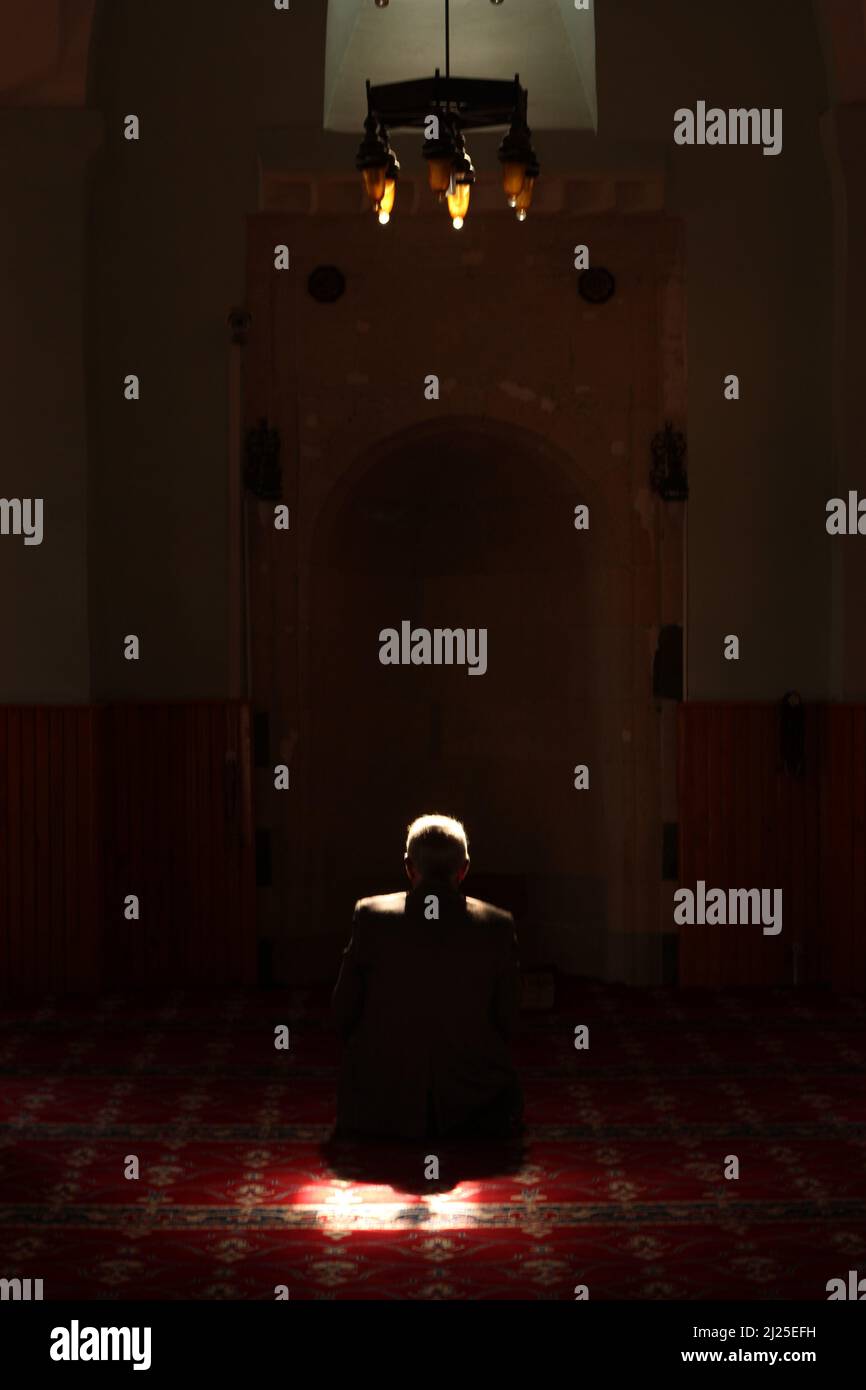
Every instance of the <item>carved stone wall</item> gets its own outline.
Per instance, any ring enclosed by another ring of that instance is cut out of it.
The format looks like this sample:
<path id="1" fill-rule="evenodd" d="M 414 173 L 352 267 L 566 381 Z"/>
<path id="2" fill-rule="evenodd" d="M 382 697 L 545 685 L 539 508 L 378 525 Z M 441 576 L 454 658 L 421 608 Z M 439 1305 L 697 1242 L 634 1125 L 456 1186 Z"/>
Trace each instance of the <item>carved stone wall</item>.
<path id="1" fill-rule="evenodd" d="M 681 234 L 677 220 L 638 209 L 651 198 L 640 179 L 630 199 L 618 177 L 553 181 L 549 207 L 523 225 L 478 198 L 460 235 L 427 200 L 403 199 L 388 229 L 359 213 L 353 186 L 341 180 L 284 180 L 280 197 L 298 209 L 264 212 L 248 221 L 250 340 L 245 359 L 245 419 L 250 426 L 263 416 L 281 433 L 284 498 L 292 510 L 289 533 L 274 530 L 272 503 L 248 500 L 252 694 L 271 731 L 267 763 L 258 773 L 257 819 L 270 834 L 272 883 L 260 890 L 261 931 L 272 940 L 280 978 L 326 969 L 356 896 L 400 887 L 401 835 L 410 816 L 435 807 L 465 816 L 473 842 L 475 891 L 523 911 L 524 956 L 592 974 L 640 981 L 661 979 L 661 822 L 672 817 L 673 749 L 669 702 L 653 699 L 652 675 L 659 628 L 683 622 L 682 506 L 662 504 L 648 489 L 649 442 L 666 417 L 684 423 L 684 303 Z M 378 663 L 379 631 L 408 617 L 417 625 L 488 628 L 489 672 L 473 680 L 463 669 L 385 668 Z M 580 244 L 616 277 L 616 293 L 606 304 L 590 305 L 579 296 L 573 249 Z M 307 291 L 308 276 L 320 264 L 339 267 L 347 288 L 334 304 L 317 303 Z M 291 766 L 290 792 L 274 792 L 272 766 L 282 760 Z M 586 201 L 614 199 L 609 212 L 575 211 L 576 188 Z M 574 790 L 573 768 L 589 765 L 590 790 Z M 574 529 L 574 507 L 589 506 L 589 531 Z M 274 269 L 274 247 L 289 247 L 289 270 Z M 439 400 L 425 399 L 425 378 L 439 377 Z"/>

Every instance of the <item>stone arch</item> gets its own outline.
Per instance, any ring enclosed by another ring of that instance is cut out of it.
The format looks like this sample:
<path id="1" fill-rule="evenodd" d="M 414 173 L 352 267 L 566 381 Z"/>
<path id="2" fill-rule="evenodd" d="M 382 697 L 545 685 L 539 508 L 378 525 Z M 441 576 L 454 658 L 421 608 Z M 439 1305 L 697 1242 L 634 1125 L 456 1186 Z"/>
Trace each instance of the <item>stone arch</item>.
<path id="1" fill-rule="evenodd" d="M 532 454 L 549 470 L 550 476 L 560 478 L 563 492 L 572 491 L 576 503 L 584 502 L 601 518 L 606 516 L 606 501 L 598 484 L 582 470 L 577 459 L 540 432 L 502 417 L 461 414 L 448 414 L 431 421 L 420 421 L 383 434 L 356 453 L 347 467 L 337 475 L 325 497 L 321 500 L 311 527 L 311 554 L 321 543 L 322 535 L 345 500 L 358 486 L 365 473 L 398 450 L 404 451 L 430 440 L 451 438 L 462 435 L 498 442 L 504 449 L 516 448 Z"/>
<path id="2" fill-rule="evenodd" d="M 608 896 L 603 865 L 609 838 L 602 835 L 601 790 L 594 801 L 573 787 L 573 765 L 584 761 L 599 771 L 609 761 L 600 692 L 618 656 L 606 643 L 615 627 L 601 577 L 599 532 L 603 503 L 569 456 L 532 431 L 465 415 L 399 430 L 363 451 L 344 469 L 316 516 L 308 565 L 301 565 L 300 722 L 297 832 L 308 842 L 300 858 L 307 881 L 298 908 L 305 922 L 327 924 L 358 895 L 400 888 L 400 836 L 410 816 L 434 808 L 467 817 L 477 856 L 473 890 L 526 913 L 539 942 L 550 924 L 565 932 L 576 921 L 593 933 L 600 971 Z M 377 656 L 379 631 L 407 619 L 421 626 L 488 630 L 488 672 L 476 678 L 456 669 L 381 668 Z M 590 506 L 590 531 L 575 531 L 572 510 L 579 501 Z M 428 472 L 422 486 L 411 470 Z"/>

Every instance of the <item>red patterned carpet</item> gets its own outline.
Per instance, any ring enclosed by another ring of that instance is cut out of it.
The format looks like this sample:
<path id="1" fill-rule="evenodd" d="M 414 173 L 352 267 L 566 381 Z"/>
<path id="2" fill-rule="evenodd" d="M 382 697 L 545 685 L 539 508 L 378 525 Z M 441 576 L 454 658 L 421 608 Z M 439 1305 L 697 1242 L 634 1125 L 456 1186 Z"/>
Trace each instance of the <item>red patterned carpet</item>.
<path id="1" fill-rule="evenodd" d="M 866 1266 L 866 1009 L 862 1000 L 777 993 L 710 995 L 573 983 L 553 1014 L 525 1014 L 519 1054 L 527 1104 L 525 1153 L 492 1159 L 488 1150 L 443 1150 L 440 1183 L 424 1180 L 425 1144 L 383 1153 L 329 1148 L 337 1048 L 323 1024 L 321 1000 L 305 994 L 263 993 L 219 1001 L 107 999 L 85 1005 L 5 1013 L 0 1021 L 0 1277 L 43 1278 L 45 1298 L 273 1299 L 275 1285 L 287 1285 L 292 1299 L 573 1299 L 576 1284 L 587 1284 L 591 1299 L 826 1299 L 826 1280 Z M 291 1027 L 290 1052 L 275 1052 L 272 1029 L 280 1022 Z M 590 1026 L 590 1051 L 575 1052 L 572 1033 L 580 1022 Z M 141 1179 L 125 1180 L 124 1161 L 132 1153 L 140 1159 Z M 740 1159 L 739 1181 L 722 1177 L 729 1153 Z"/>

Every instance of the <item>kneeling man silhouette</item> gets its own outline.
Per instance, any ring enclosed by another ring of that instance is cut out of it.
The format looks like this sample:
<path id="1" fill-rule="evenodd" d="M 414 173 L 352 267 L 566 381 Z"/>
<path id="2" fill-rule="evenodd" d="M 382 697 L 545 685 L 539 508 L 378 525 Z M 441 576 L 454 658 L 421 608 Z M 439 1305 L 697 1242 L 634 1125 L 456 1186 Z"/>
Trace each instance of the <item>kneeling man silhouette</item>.
<path id="1" fill-rule="evenodd" d="M 337 1136 L 503 1138 L 516 1135 L 521 1129 L 522 1095 L 509 1050 L 519 1012 L 520 985 L 515 928 L 511 914 L 464 894 L 461 887 L 469 866 L 467 837 L 459 821 L 440 815 L 424 815 L 409 826 L 404 863 L 411 887 L 408 891 L 361 899 L 355 906 L 352 931 L 332 999 L 332 1019 L 345 1044 L 338 1088 Z"/>

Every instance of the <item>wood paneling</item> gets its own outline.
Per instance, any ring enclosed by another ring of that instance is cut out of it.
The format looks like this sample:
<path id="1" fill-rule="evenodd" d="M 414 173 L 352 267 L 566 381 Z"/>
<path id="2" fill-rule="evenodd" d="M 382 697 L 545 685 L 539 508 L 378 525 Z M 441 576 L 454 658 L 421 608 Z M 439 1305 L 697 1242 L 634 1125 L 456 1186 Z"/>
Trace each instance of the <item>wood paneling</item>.
<path id="1" fill-rule="evenodd" d="M 252 983 L 256 960 L 249 710 L 242 702 L 217 702 L 64 708 L 0 707 L 0 992 L 7 997 L 142 986 L 171 987 Z M 142 914 L 137 922 L 124 917 L 124 898 L 136 893 Z"/>
<path id="2" fill-rule="evenodd" d="M 861 991 L 866 985 L 866 823 L 866 707 L 837 704 L 825 710 L 826 748 L 822 766 L 821 798 L 822 816 L 822 845 L 825 868 L 822 883 L 822 899 L 828 924 L 833 928 L 826 933 L 825 949 L 826 967 L 829 979 L 840 990 Z"/>
<path id="3" fill-rule="evenodd" d="M 0 707 L 0 988 L 5 996 L 22 997 L 41 993 L 93 988 L 98 984 L 100 917 L 98 906 L 98 846 L 96 832 L 94 769 L 98 716 L 92 708 Z"/>
<path id="4" fill-rule="evenodd" d="M 783 889 L 783 930 L 777 937 L 765 936 L 759 926 L 680 926 L 680 982 L 686 985 L 778 985 L 794 983 L 828 984 L 837 989 L 866 989 L 866 953 L 862 931 L 866 909 L 866 840 L 866 707 L 805 705 L 805 776 L 796 778 L 783 771 L 777 705 L 686 703 L 679 710 L 680 885 L 693 889 L 699 878 L 709 887 Z"/>
<path id="5" fill-rule="evenodd" d="M 200 986 L 253 982 L 256 968 L 252 812 L 249 791 L 249 711 L 242 703 L 202 702 L 191 704 L 113 706 L 104 710 L 106 759 L 102 779 L 102 802 L 105 809 L 106 977 L 111 986 Z M 129 894 L 139 897 L 139 921 L 126 920 L 124 904 Z"/>
<path id="6" fill-rule="evenodd" d="M 0 988 L 7 997 L 141 985 L 167 987 L 251 983 L 255 976 L 254 875 L 249 708 L 238 701 L 73 708 L 0 707 Z M 779 937 L 766 937 L 759 927 L 680 927 L 680 980 L 683 985 L 774 985 L 800 981 L 860 992 L 866 983 L 866 707 L 806 706 L 806 772 L 801 780 L 781 770 L 777 707 L 764 705 L 683 704 L 678 711 L 681 885 L 783 889 L 783 929 Z M 127 922 L 122 905 L 130 892 L 140 898 L 141 919 Z"/>

